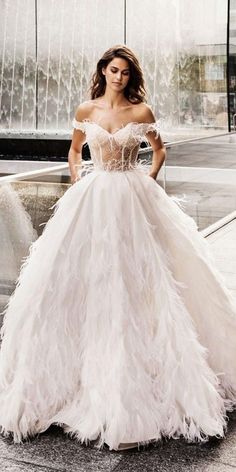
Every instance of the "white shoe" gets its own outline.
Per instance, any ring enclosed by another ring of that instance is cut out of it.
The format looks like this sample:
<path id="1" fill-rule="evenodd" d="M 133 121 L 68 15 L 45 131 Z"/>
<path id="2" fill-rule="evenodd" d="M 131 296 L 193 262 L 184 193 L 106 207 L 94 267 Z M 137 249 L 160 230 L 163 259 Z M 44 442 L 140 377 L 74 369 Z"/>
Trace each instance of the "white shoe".
<path id="1" fill-rule="evenodd" d="M 135 443 L 120 443 L 117 449 L 115 450 L 119 451 L 122 450 L 126 450 L 136 448 L 138 447 L 138 442 L 133 442 Z"/>

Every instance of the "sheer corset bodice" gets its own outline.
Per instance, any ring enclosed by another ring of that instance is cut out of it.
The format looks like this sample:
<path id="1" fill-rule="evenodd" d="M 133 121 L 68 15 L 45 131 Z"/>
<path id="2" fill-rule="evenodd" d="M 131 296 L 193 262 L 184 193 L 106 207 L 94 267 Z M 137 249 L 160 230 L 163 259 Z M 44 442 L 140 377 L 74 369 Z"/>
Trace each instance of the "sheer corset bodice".
<path id="1" fill-rule="evenodd" d="M 96 123 L 87 119 L 79 122 L 74 119 L 73 124 L 74 128 L 81 131 L 86 134 L 86 140 L 89 146 L 92 161 L 95 169 L 101 169 L 107 171 L 124 171 L 132 169 L 136 167 L 138 153 L 141 142 L 147 141 L 146 133 L 154 131 L 156 139 L 159 134 L 159 122 L 149 123 L 145 123 L 131 122 L 111 133 Z"/>

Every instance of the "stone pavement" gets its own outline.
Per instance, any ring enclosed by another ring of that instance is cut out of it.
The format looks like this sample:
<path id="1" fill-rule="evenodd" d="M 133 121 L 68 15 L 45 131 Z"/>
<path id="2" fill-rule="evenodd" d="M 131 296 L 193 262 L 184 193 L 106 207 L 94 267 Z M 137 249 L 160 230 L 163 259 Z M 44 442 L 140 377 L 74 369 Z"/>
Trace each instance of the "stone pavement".
<path id="1" fill-rule="evenodd" d="M 150 445 L 143 449 L 118 452 L 110 451 L 106 448 L 99 450 L 89 446 L 81 445 L 74 439 L 69 438 L 60 428 L 54 426 L 39 436 L 23 444 L 14 445 L 10 439 L 0 439 L 0 472 L 7 472 L 101 472 L 181 472 L 231 472 L 236 471 L 236 412 L 229 414 L 228 430 L 224 439 L 213 439 L 207 443 L 191 444 L 182 440 L 163 440 L 155 445 Z"/>
<path id="2" fill-rule="evenodd" d="M 215 262 L 218 269 L 224 277 L 225 283 L 228 288 L 233 294 L 236 298 L 236 211 L 231 214 L 232 216 L 232 220 L 222 226 L 222 227 L 215 231 L 207 237 L 207 241 L 210 243 Z M 208 228 L 206 231 L 210 230 Z M 227 217 L 224 219 L 227 220 Z"/>

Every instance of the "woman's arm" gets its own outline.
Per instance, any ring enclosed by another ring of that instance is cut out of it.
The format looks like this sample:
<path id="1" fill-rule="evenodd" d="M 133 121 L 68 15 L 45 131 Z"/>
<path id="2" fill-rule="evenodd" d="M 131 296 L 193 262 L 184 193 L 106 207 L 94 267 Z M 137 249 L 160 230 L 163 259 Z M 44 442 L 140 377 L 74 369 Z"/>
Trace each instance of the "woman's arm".
<path id="1" fill-rule="evenodd" d="M 77 181 L 79 180 L 80 176 L 78 172 L 78 166 L 80 165 L 81 161 L 81 155 L 82 145 L 84 141 L 84 137 L 81 138 L 80 135 L 84 133 L 78 130 L 74 130 L 73 135 L 71 146 L 68 155 L 68 159 L 71 177 L 71 183 L 73 184 Z"/>
<path id="2" fill-rule="evenodd" d="M 156 137 L 156 132 L 154 131 L 147 133 L 148 139 L 151 145 L 153 152 L 151 168 L 149 174 L 149 176 L 156 180 L 158 174 L 165 160 L 166 156 L 166 149 L 160 136 Z"/>
<path id="3" fill-rule="evenodd" d="M 68 159 L 71 177 L 71 183 L 74 184 L 80 177 L 79 173 L 78 173 L 82 158 L 82 147 L 86 140 L 86 136 L 84 132 L 78 129 L 74 129 L 73 133 L 72 140 L 68 155 Z M 81 104 L 77 109 L 75 117 L 76 121 L 81 122 L 86 117 L 87 113 L 87 109 L 86 104 Z"/>
<path id="4" fill-rule="evenodd" d="M 158 174 L 165 160 L 166 156 L 166 149 L 159 133 L 158 135 L 156 131 L 149 131 L 146 135 L 149 142 L 152 148 L 153 152 L 151 168 L 149 174 L 149 176 L 156 180 Z M 143 120 L 145 122 L 153 123 L 156 121 L 153 113 L 150 107 L 145 104 L 145 114 Z"/>

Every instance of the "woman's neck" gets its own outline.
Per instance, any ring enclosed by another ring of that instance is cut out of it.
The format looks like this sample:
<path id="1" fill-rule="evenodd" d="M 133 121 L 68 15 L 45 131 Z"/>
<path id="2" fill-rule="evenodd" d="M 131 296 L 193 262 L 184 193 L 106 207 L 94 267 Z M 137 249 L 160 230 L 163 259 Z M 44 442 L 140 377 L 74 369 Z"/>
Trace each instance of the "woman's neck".
<path id="1" fill-rule="evenodd" d="M 119 109 L 122 107 L 127 106 L 131 103 L 125 98 L 123 93 L 117 93 L 113 91 L 106 88 L 104 95 L 102 97 L 101 96 L 99 101 L 103 104 L 105 108 L 112 109 L 114 110 Z"/>

